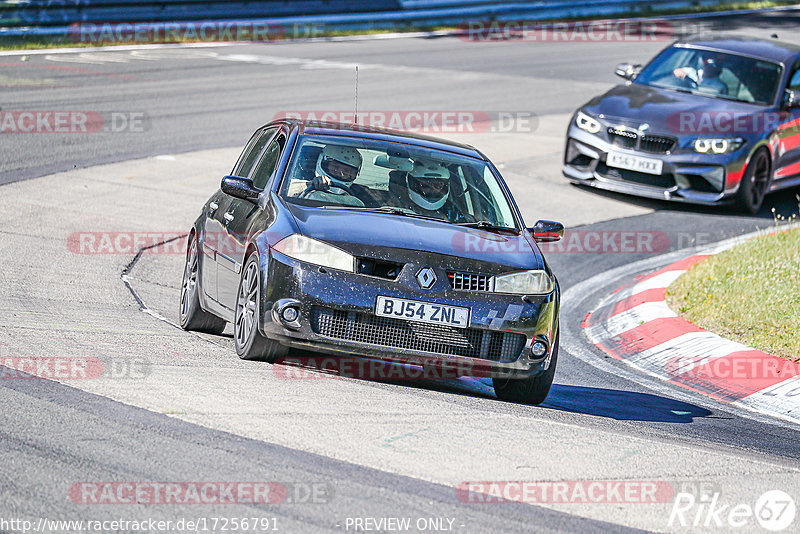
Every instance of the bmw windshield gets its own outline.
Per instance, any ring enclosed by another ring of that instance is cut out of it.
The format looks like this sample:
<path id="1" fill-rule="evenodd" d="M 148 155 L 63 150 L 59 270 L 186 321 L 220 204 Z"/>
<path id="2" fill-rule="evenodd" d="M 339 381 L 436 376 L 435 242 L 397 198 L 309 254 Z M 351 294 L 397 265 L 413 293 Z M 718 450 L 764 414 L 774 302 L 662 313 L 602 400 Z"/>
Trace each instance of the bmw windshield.
<path id="1" fill-rule="evenodd" d="M 770 105 L 775 101 L 777 89 L 780 82 L 782 67 L 775 63 L 748 57 L 708 50 L 676 46 L 665 50 L 643 69 L 635 79 L 634 83 L 652 86 L 664 89 L 691 93 L 709 97 L 761 105 Z"/>
<path id="2" fill-rule="evenodd" d="M 450 223 L 476 226 L 484 228 L 518 230 L 512 207 L 500 183 L 486 162 L 454 153 L 422 147 L 391 142 L 338 136 L 304 135 L 299 139 L 279 193 L 286 201 L 307 206 L 331 209 L 348 209 L 372 211 L 439 220 Z"/>

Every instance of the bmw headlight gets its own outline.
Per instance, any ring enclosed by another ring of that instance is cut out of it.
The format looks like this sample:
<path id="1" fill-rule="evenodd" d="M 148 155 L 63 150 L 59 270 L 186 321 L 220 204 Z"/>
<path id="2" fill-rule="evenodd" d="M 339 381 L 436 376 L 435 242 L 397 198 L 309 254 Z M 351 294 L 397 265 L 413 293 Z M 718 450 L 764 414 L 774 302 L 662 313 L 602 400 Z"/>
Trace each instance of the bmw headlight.
<path id="1" fill-rule="evenodd" d="M 578 127 L 588 132 L 593 134 L 597 134 L 601 130 L 601 126 L 600 122 L 588 115 L 580 111 L 578 111 L 576 115 L 575 122 Z"/>
<path id="2" fill-rule="evenodd" d="M 707 154 L 707 153 L 722 154 L 732 152 L 738 149 L 744 144 L 744 140 L 741 138 L 698 138 L 692 143 L 693 149 L 697 152 Z"/>
<path id="3" fill-rule="evenodd" d="M 273 248 L 280 253 L 296 260 L 331 268 L 349 272 L 355 272 L 355 258 L 350 254 L 329 244 L 297 234 L 293 234 L 278 242 Z"/>
<path id="4" fill-rule="evenodd" d="M 552 277 L 546 272 L 542 270 L 531 270 L 506 274 L 495 277 L 494 291 L 498 293 L 505 293 L 525 295 L 536 294 L 547 294 L 553 291 L 555 285 Z"/>

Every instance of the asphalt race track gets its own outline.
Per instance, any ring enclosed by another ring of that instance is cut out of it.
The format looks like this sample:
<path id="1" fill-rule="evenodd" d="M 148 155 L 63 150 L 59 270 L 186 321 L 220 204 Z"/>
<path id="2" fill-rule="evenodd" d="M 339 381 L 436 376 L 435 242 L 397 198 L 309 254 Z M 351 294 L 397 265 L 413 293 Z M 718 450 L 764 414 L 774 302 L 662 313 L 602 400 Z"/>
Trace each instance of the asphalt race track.
<path id="1" fill-rule="evenodd" d="M 575 336 L 563 342 L 555 382 L 547 401 L 539 408 L 499 402 L 485 379 L 429 380 L 362 380 L 238 360 L 230 337 L 189 334 L 175 327 L 184 245 L 180 239 L 137 257 L 135 247 L 94 254 L 75 245 L 81 235 L 123 232 L 161 241 L 185 233 L 254 130 L 278 114 L 293 111 L 352 111 L 354 67 L 359 64 L 359 111 L 468 111 L 494 119 L 490 126 L 441 135 L 476 145 L 499 165 L 530 227 L 537 219 L 561 220 L 570 228 L 613 242 L 620 232 L 639 232 L 656 238 L 630 250 L 569 248 L 549 253 L 547 258 L 565 290 L 599 273 L 675 250 L 713 242 L 773 225 L 773 212 L 788 218 L 798 212 L 797 190 L 769 196 L 758 216 L 637 199 L 570 186 L 559 171 L 569 114 L 580 104 L 614 84 L 613 67 L 620 61 L 644 62 L 669 41 L 638 43 L 467 42 L 455 37 L 192 47 L 4 53 L 0 57 L 0 110 L 81 111 L 103 120 L 94 133 L 2 133 L 0 168 L 0 357 L 94 357 L 114 371 L 89 380 L 0 379 L 0 531 L 23 531 L 1 520 L 169 520 L 205 518 L 211 532 L 211 519 L 264 518 L 283 532 L 401 531 L 391 520 L 408 518 L 411 531 L 501 532 L 766 531 L 753 516 L 740 527 L 704 515 L 713 497 L 719 505 L 755 507 L 761 494 L 778 489 L 800 500 L 800 433 L 796 426 L 730 407 L 629 371 L 590 345 L 578 328 L 586 312 L 622 282 L 611 277 L 592 295 L 576 295 L 561 318 Z M 281 482 L 289 489 L 286 501 L 274 504 L 93 504 L 83 491 L 96 483 L 210 482 Z M 670 490 L 655 499 L 549 499 L 533 504 L 468 502 L 456 489 L 465 481 L 657 482 Z M 800 10 L 706 20 L 709 29 L 800 41 Z M 673 516 L 673 496 L 681 490 L 704 500 L 684 515 L 684 526 Z M 79 527 L 44 527 L 40 531 L 79 531 Z M 498 117 L 517 117 L 510 127 Z M 797 531 L 800 518 L 784 531 Z"/>

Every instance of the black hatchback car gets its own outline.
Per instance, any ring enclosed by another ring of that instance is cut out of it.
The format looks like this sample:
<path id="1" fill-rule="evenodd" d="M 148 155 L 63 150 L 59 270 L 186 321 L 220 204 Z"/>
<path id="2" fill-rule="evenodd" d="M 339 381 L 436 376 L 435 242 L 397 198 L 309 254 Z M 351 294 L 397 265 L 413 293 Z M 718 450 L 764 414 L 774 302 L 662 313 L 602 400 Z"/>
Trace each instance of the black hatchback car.
<path id="1" fill-rule="evenodd" d="M 220 189 L 208 200 L 189 234 L 180 305 L 182 328 L 219 334 L 232 322 L 236 351 L 242 359 L 273 361 L 294 348 L 423 366 L 456 365 L 462 375 L 492 376 L 498 398 L 536 404 L 544 400 L 552 384 L 558 353 L 559 286 L 536 243 L 561 239 L 564 230 L 561 224 L 543 220 L 527 229 L 508 189 L 493 164 L 475 148 L 432 138 L 349 125 L 280 120 L 263 126 L 251 138 L 230 175 L 223 178 Z"/>
<path id="2" fill-rule="evenodd" d="M 800 47 L 773 40 L 725 37 L 717 39 L 675 43 L 663 51 L 644 67 L 623 62 L 615 73 L 629 81 L 591 100 L 575 112 L 568 130 L 563 169 L 564 176 L 576 183 L 645 197 L 702 204 L 736 203 L 742 211 L 758 213 L 766 193 L 800 184 Z"/>

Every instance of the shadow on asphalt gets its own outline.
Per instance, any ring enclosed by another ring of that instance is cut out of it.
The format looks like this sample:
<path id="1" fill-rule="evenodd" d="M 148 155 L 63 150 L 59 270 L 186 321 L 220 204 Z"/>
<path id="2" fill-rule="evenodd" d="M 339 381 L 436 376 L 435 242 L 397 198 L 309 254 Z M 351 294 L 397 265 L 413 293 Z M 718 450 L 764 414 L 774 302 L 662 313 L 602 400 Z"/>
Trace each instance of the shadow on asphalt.
<path id="1" fill-rule="evenodd" d="M 550 394 L 541 407 L 568 412 L 609 418 L 626 421 L 678 423 L 692 423 L 694 418 L 711 416 L 712 412 L 696 405 L 652 394 L 591 387 L 553 384 Z M 491 379 L 486 377 L 470 377 L 454 378 L 446 376 L 438 379 L 407 373 L 411 367 L 387 362 L 375 362 L 379 367 L 372 367 L 373 371 L 380 369 L 380 373 L 367 376 L 353 371 L 360 368 L 353 362 L 369 362 L 363 359 L 335 357 L 303 352 L 303 357 L 279 360 L 276 375 L 285 378 L 346 378 L 474 397 L 494 399 Z M 397 379 L 405 374 L 407 379 Z"/>
<path id="2" fill-rule="evenodd" d="M 598 416 L 627 421 L 679 423 L 691 423 L 695 417 L 707 417 L 713 412 L 695 405 L 652 394 L 590 387 L 554 384 L 547 399 L 542 407 L 575 413 Z"/>
<path id="3" fill-rule="evenodd" d="M 792 188 L 772 193 L 765 197 L 764 202 L 758 214 L 753 215 L 742 213 L 730 205 L 708 206 L 690 204 L 673 201 L 651 199 L 604 190 L 581 184 L 570 183 L 574 188 L 582 191 L 655 211 L 693 213 L 712 216 L 732 216 L 742 218 L 775 220 L 776 214 L 788 219 L 795 215 L 800 216 L 800 188 Z"/>

